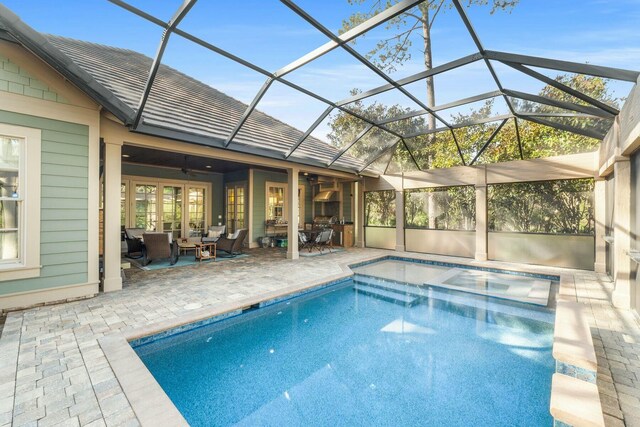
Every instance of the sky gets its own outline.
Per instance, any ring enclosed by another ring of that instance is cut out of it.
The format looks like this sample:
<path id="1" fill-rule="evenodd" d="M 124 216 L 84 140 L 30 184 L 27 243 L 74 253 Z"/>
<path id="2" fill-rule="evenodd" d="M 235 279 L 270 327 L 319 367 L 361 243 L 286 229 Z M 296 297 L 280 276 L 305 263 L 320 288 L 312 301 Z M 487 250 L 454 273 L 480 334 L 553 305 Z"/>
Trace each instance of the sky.
<path id="1" fill-rule="evenodd" d="M 512 10 L 490 13 L 490 7 L 474 5 L 467 8 L 468 15 L 485 49 L 515 53 L 636 70 L 640 68 L 640 0 L 521 0 Z M 199 0 L 178 27 L 272 73 L 328 41 L 326 37 L 277 0 L 218 1 Z M 37 31 L 135 50 L 153 57 L 161 37 L 160 28 L 105 0 L 6 0 L 2 3 Z M 163 62 L 212 86 L 246 103 L 251 101 L 265 80 L 264 76 L 174 35 L 170 39 Z M 337 49 L 285 76 L 291 81 L 334 102 L 346 98 L 352 89 L 366 90 L 386 83 L 383 79 L 372 72 L 342 49 Z M 274 83 L 257 108 L 304 131 L 315 121 L 326 105 L 279 83 Z M 436 16 L 432 31 L 434 66 L 474 53 L 476 48 L 455 9 L 444 9 Z M 482 61 L 435 77 L 436 105 L 498 89 Z M 366 0 L 361 4 L 350 5 L 347 0 L 297 0 L 297 4 L 335 34 L 345 19 L 355 12 L 367 12 L 373 0 Z M 537 94 L 544 84 L 497 62 L 496 71 L 505 88 Z M 411 36 L 410 58 L 387 75 L 397 79 L 422 71 L 424 67 L 419 35 Z M 181 4 L 181 0 L 129 0 L 131 4 L 166 22 Z M 358 38 L 353 47 L 364 56 L 380 41 L 403 31 L 383 25 Z M 403 95 L 388 93 L 367 101 L 399 104 L 406 108 L 419 109 L 418 105 Z M 624 98 L 632 87 L 630 83 L 611 83 L 614 96 Z M 425 102 L 425 83 L 418 82 L 407 86 L 408 91 Z M 469 106 L 441 113 L 446 120 L 456 113 L 469 112 Z M 313 134 L 323 139 L 329 129 L 325 121 Z M 498 98 L 495 108 L 499 114 L 507 106 Z M 538 70 L 552 77 L 559 73 L 547 70 Z"/>

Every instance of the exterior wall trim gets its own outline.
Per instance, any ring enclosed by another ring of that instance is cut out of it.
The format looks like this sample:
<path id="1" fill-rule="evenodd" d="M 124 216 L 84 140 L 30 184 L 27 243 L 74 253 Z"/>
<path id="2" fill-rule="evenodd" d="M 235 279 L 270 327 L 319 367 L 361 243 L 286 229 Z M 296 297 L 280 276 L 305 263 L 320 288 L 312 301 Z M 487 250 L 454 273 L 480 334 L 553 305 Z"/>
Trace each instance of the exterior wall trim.
<path id="1" fill-rule="evenodd" d="M 99 281 L 79 284 L 68 285 L 51 288 L 26 291 L 9 294 L 0 298 L 0 312 L 9 309 L 24 309 L 45 304 L 51 304 L 89 297 L 97 295 L 99 291 Z"/>

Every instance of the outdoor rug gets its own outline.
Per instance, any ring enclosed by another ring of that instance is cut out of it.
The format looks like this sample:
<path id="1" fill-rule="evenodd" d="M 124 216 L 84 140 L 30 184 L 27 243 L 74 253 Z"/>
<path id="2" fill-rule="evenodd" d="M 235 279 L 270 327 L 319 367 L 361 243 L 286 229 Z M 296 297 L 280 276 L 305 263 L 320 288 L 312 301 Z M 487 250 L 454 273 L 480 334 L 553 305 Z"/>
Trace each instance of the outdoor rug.
<path id="1" fill-rule="evenodd" d="M 193 255 L 189 254 L 186 255 L 182 255 L 174 265 L 170 265 L 168 260 L 157 260 L 153 261 L 146 266 L 142 266 L 142 259 L 121 258 L 123 262 L 129 262 L 133 266 L 146 271 L 187 266 L 199 264 L 207 264 L 223 262 L 228 260 L 239 259 L 249 257 L 249 254 L 240 254 L 234 257 L 222 256 L 218 256 L 215 260 L 211 259 L 201 261 L 197 261 Z"/>
<path id="2" fill-rule="evenodd" d="M 342 252 L 345 250 L 342 248 L 333 248 L 330 253 L 329 250 L 323 249 L 322 253 L 316 249 L 315 249 L 310 252 L 309 253 L 308 249 L 303 249 L 299 251 L 299 256 L 302 257 L 313 257 L 330 254 L 331 253 Z"/>

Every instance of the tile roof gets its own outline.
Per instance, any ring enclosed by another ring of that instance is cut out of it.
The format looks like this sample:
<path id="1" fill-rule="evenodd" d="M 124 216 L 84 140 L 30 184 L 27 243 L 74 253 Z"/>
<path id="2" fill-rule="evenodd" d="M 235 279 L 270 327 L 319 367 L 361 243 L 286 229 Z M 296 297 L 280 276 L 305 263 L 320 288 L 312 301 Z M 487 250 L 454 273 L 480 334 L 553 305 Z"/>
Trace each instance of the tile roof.
<path id="1" fill-rule="evenodd" d="M 247 105 L 171 67 L 161 64 L 143 112 L 143 124 L 217 140 L 222 143 L 232 131 L 247 109 Z M 60 51 L 128 106 L 135 110 L 142 95 L 153 60 L 135 51 L 51 35 L 45 35 L 46 39 Z M 282 157 L 301 136 L 303 132 L 255 109 L 232 142 L 234 148 L 242 151 L 242 145 L 276 152 Z M 338 149 L 310 136 L 290 159 L 306 159 L 328 161 L 337 153 Z M 344 168 L 356 170 L 364 166 L 364 162 L 349 156 L 343 156 L 340 163 Z"/>

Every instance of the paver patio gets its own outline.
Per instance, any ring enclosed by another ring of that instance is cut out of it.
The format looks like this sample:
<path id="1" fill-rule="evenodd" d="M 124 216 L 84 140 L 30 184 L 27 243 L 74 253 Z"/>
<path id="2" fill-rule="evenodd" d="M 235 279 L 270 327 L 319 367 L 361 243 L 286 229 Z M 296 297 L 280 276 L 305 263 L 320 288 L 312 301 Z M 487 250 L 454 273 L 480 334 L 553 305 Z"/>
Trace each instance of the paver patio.
<path id="1" fill-rule="evenodd" d="M 388 251 L 368 249 L 353 249 L 332 255 L 289 261 L 281 249 L 256 249 L 249 251 L 250 257 L 217 263 L 151 271 L 128 269 L 125 287 L 122 291 L 100 295 L 90 299 L 9 313 L 0 340 L 0 426 L 103 425 L 139 425 L 137 420 L 97 341 L 101 336 L 125 332 L 159 321 L 179 317 L 196 308 L 205 308 L 306 282 L 317 280 L 341 273 L 340 264 L 393 253 Z M 589 306 L 589 320 L 599 360 L 598 384 L 607 425 L 640 426 L 640 325 L 630 312 L 613 308 L 609 301 L 612 284 L 606 276 L 584 271 L 573 271 L 579 301 Z M 412 257 L 448 260 L 453 258 L 411 254 Z M 561 270 L 539 267 L 540 271 L 557 272 Z"/>

